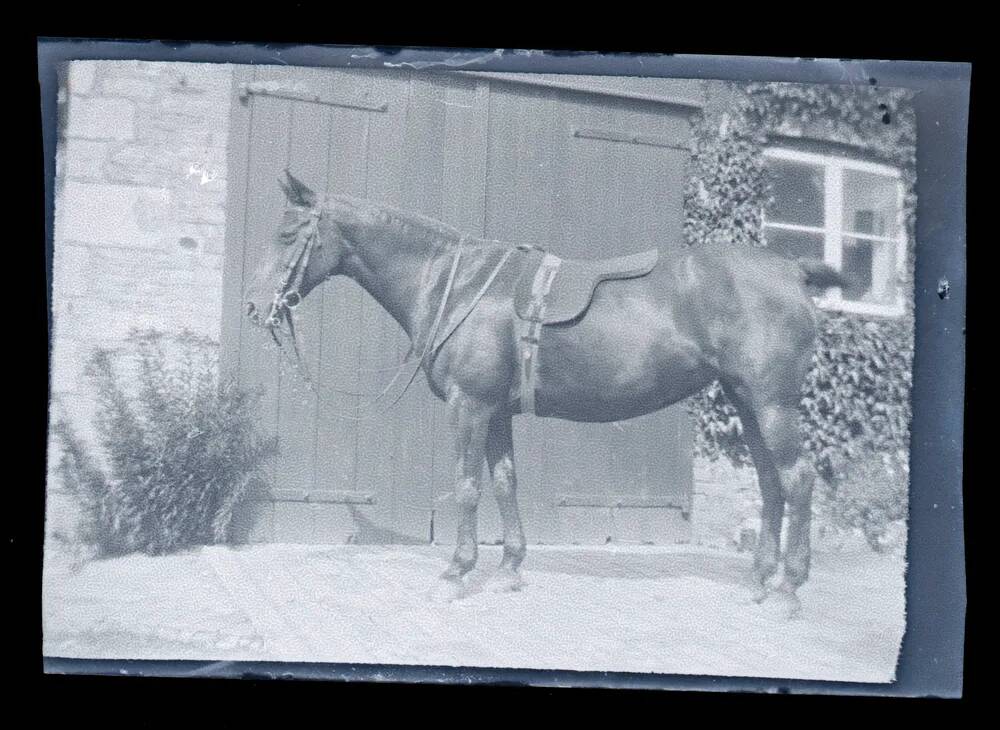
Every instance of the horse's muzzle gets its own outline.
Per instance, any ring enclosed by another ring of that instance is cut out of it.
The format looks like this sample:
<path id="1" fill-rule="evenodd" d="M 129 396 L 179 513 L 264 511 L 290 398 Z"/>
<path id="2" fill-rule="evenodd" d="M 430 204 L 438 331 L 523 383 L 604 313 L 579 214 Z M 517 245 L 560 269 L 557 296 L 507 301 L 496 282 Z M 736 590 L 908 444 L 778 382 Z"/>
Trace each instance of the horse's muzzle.
<path id="1" fill-rule="evenodd" d="M 281 322 L 281 314 L 279 309 L 273 308 L 266 319 L 261 317 L 261 312 L 255 304 L 251 302 L 247 302 L 245 306 L 245 312 L 247 316 L 255 325 L 271 327 L 279 326 Z"/>

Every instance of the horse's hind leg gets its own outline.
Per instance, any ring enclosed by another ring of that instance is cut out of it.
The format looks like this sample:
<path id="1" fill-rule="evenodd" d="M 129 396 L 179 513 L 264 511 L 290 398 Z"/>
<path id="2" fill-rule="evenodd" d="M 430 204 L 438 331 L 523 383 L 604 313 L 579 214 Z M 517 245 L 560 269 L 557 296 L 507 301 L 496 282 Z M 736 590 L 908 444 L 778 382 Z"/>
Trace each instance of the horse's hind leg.
<path id="1" fill-rule="evenodd" d="M 812 496 L 816 473 L 814 467 L 803 459 L 799 458 L 781 470 L 782 485 L 787 505 L 788 523 L 786 535 L 784 577 L 781 588 L 788 596 L 791 603 L 793 612 L 798 610 L 798 600 L 795 596 L 795 591 L 808 579 L 811 557 L 811 532 Z"/>
<path id="2" fill-rule="evenodd" d="M 784 558 L 784 575 L 779 591 L 791 616 L 799 611 L 799 601 L 795 593 L 808 577 L 810 562 L 811 499 L 815 472 L 812 467 L 800 457 L 800 446 L 799 415 L 797 407 L 790 405 L 769 404 L 759 409 L 758 424 L 766 445 L 772 456 L 778 472 L 782 494 L 786 504 L 788 517 Z"/>
<path id="3" fill-rule="evenodd" d="M 800 457 L 801 439 L 797 404 L 790 399 L 768 401 L 750 410 L 744 405 L 739 406 L 744 424 L 744 433 L 756 466 L 764 502 L 761 535 L 755 562 L 755 574 L 759 585 L 757 598 L 766 595 L 765 581 L 776 571 L 781 528 L 782 512 L 787 504 L 788 523 L 786 537 L 784 575 L 778 591 L 792 616 L 799 611 L 799 602 L 795 592 L 808 578 L 811 553 L 810 541 L 812 492 L 815 470 Z M 736 396 L 737 403 L 745 404 L 749 399 Z"/>
<path id="4" fill-rule="evenodd" d="M 491 420 L 486 443 L 486 456 L 503 525 L 503 556 L 498 570 L 491 581 L 495 590 L 517 590 L 521 584 L 518 569 L 525 555 L 525 540 L 516 499 L 517 484 L 514 463 L 511 414 L 498 411 Z"/>
<path id="5" fill-rule="evenodd" d="M 754 464 L 762 497 L 761 526 L 755 550 L 753 576 L 754 580 L 753 597 L 754 602 L 761 602 L 767 596 L 767 581 L 776 573 L 780 558 L 780 543 L 782 522 L 784 511 L 784 500 L 779 473 L 771 453 L 760 431 L 754 412 L 735 391 L 727 388 L 727 392 L 739 411 L 743 427 L 743 435 Z"/>

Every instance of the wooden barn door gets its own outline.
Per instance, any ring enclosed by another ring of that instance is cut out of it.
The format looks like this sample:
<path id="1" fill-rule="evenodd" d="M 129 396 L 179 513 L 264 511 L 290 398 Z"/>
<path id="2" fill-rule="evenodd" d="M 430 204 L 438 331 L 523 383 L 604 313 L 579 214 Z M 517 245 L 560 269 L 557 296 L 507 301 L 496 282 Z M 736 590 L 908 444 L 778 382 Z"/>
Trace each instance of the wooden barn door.
<path id="1" fill-rule="evenodd" d="M 307 367 L 316 382 L 315 393 L 308 390 L 288 358 L 283 357 L 260 329 L 249 326 L 240 316 L 237 292 L 244 289 L 264 249 L 273 240 L 285 201 L 277 180 L 286 167 L 320 194 L 342 193 L 406 206 L 401 182 L 406 178 L 407 77 L 401 74 L 262 67 L 239 71 L 244 110 L 237 110 L 231 135 L 248 137 L 241 174 L 234 175 L 230 203 L 244 213 L 230 218 L 230 238 L 244 255 L 228 257 L 226 362 L 235 364 L 241 384 L 262 390 L 261 432 L 278 440 L 279 454 L 268 467 L 269 495 L 257 504 L 255 539 L 289 542 L 427 542 L 429 537 L 430 471 L 426 388 L 415 387 L 386 420 L 363 420 L 362 400 L 345 392 L 378 391 L 393 373 L 369 372 L 393 366 L 405 356 L 409 343 L 395 322 L 359 286 L 342 277 L 327 282 L 303 302 L 295 317 Z"/>
<path id="2" fill-rule="evenodd" d="M 682 186 L 690 133 L 686 116 L 660 104 L 567 91 L 494 83 L 491 95 L 486 235 L 514 242 L 543 245 L 560 256 L 592 258 L 628 254 L 659 246 L 662 256 L 679 249 L 682 231 Z M 515 440 L 526 529 L 536 540 L 565 543 L 601 543 L 611 540 L 660 543 L 687 540 L 692 483 L 690 423 L 682 405 L 662 412 L 612 424 L 577 424 L 547 419 L 515 419 Z"/>
<path id="3" fill-rule="evenodd" d="M 473 235 L 544 245 L 565 256 L 615 255 L 679 241 L 682 151 L 669 145 L 686 143 L 687 122 L 643 104 L 456 76 L 410 72 L 257 67 L 237 69 L 238 101 L 232 116 L 222 361 L 244 386 L 261 390 L 260 431 L 278 441 L 279 453 L 267 470 L 269 486 L 248 518 L 254 541 L 407 543 L 454 542 L 456 513 L 452 491 L 452 449 L 443 405 L 430 394 L 422 375 L 399 404 L 381 420 L 359 421 L 361 399 L 338 391 L 378 392 L 393 374 L 367 372 L 396 365 L 406 354 L 409 343 L 397 324 L 359 287 L 346 279 L 329 280 L 297 309 L 298 331 L 317 392 L 307 391 L 293 367 L 242 314 L 243 291 L 265 248 L 273 240 L 285 201 L 277 181 L 286 166 L 318 192 L 352 194 L 433 216 Z M 688 536 L 682 514 L 691 500 L 690 429 L 679 408 L 619 425 L 586 426 L 526 417 L 516 420 L 515 445 L 520 467 L 522 508 L 530 542 L 674 541 Z M 488 482 L 480 506 L 480 539 L 500 540 L 499 518 Z M 624 132 L 651 135 L 639 145 L 606 137 Z"/>

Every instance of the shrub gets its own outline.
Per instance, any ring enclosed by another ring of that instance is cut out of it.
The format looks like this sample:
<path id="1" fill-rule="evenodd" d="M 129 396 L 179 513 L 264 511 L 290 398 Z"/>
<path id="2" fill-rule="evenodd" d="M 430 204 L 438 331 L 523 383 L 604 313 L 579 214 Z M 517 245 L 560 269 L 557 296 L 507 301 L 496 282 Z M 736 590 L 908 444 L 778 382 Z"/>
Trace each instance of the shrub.
<path id="1" fill-rule="evenodd" d="M 251 484 L 275 446 L 254 436 L 251 414 L 253 399 L 230 380 L 219 383 L 217 345 L 187 332 L 175 339 L 150 331 L 132 333 L 128 342 L 131 357 L 116 360 L 111 350 L 97 349 L 89 361 L 86 373 L 96 389 L 98 407 L 95 425 L 102 461 L 64 420 L 57 421 L 53 431 L 62 452 L 57 469 L 67 490 L 77 499 L 81 507 L 80 540 L 94 548 L 98 556 L 113 556 L 138 551 L 157 555 L 192 546 L 230 541 L 236 512 L 249 495 Z M 134 378 L 128 378 L 121 372 L 129 363 L 135 367 Z"/>
<path id="2" fill-rule="evenodd" d="M 801 405 L 804 447 L 822 476 L 831 480 L 840 469 L 840 464 L 867 457 L 873 453 L 905 461 L 909 446 L 911 368 L 913 353 L 912 331 L 909 321 L 888 319 L 871 321 L 835 313 L 823 313 L 811 370 L 807 376 Z"/>
<path id="3" fill-rule="evenodd" d="M 878 553 L 899 545 L 893 545 L 892 526 L 906 519 L 908 508 L 908 466 L 906 458 L 890 454 L 870 454 L 864 458 L 848 463 L 836 476 L 835 482 L 822 484 L 816 494 L 816 511 L 825 518 L 825 522 L 835 528 L 861 531 L 870 547 Z"/>
<path id="4" fill-rule="evenodd" d="M 721 112 L 710 110 L 694 123 L 693 146 L 684 191 L 685 208 L 684 241 L 689 245 L 716 245 L 763 246 L 763 215 L 772 201 L 771 190 L 765 171 L 763 159 L 764 136 L 750 125 L 743 114 L 728 109 Z"/>

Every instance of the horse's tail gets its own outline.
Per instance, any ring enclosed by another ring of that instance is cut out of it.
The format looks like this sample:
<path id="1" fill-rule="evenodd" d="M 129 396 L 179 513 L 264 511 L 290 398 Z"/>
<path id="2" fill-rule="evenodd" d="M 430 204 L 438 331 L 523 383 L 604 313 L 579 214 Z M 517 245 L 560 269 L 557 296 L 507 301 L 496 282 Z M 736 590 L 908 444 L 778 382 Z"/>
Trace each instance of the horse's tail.
<path id="1" fill-rule="evenodd" d="M 851 279 L 821 261 L 809 259 L 800 259 L 798 263 L 802 272 L 805 286 L 820 295 L 831 287 L 849 287 L 852 283 Z"/>

